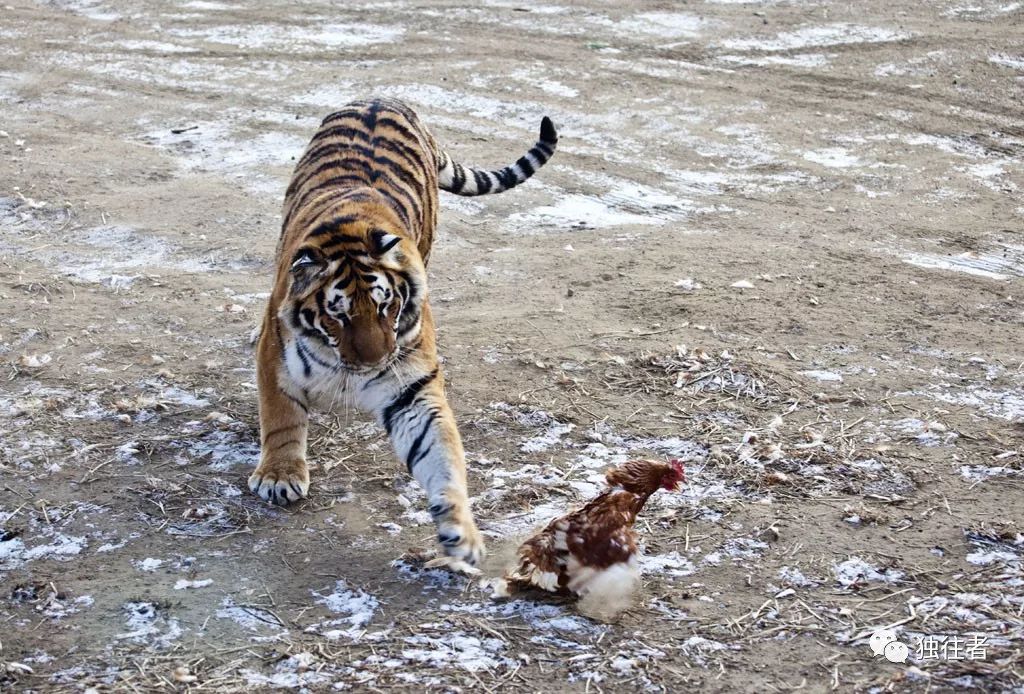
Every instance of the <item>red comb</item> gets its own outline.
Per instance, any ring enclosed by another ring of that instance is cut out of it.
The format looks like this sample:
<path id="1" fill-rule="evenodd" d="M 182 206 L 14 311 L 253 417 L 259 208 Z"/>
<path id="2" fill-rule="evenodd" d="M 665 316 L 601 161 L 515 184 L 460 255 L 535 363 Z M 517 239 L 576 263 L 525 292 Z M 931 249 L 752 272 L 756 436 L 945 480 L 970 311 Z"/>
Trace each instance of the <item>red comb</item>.
<path id="1" fill-rule="evenodd" d="M 678 473 L 680 481 L 685 481 L 685 469 L 682 462 L 677 459 L 673 459 L 669 461 L 673 468 Z"/>
<path id="2" fill-rule="evenodd" d="M 664 473 L 661 484 L 662 488 L 673 491 L 678 489 L 679 482 L 685 482 L 685 471 L 682 463 L 676 459 L 672 459 L 669 463 L 671 467 L 671 471 Z"/>

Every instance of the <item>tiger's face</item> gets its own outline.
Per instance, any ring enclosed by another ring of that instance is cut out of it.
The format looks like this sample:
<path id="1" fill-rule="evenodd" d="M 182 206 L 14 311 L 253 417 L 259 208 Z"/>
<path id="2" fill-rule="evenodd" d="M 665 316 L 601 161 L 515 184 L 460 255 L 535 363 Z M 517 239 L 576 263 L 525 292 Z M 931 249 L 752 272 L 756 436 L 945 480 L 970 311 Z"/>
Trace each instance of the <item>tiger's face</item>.
<path id="1" fill-rule="evenodd" d="M 290 257 L 288 299 L 280 313 L 294 331 L 306 339 L 336 352 L 339 366 L 352 371 L 366 371 L 384 367 L 418 337 L 426 283 L 424 266 L 414 243 L 395 229 L 388 229 L 386 224 L 354 220 L 328 233 L 317 228 L 309 232 Z"/>

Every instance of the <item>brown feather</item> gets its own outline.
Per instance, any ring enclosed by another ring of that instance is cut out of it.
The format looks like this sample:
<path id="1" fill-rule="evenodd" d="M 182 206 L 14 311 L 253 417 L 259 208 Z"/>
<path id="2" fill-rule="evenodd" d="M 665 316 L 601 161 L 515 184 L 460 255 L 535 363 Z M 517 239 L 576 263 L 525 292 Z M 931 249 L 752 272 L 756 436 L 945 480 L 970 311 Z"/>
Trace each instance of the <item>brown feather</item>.
<path id="1" fill-rule="evenodd" d="M 628 563 L 637 552 L 638 535 L 633 527 L 638 514 L 652 493 L 663 485 L 667 474 L 673 480 L 677 470 L 672 464 L 641 460 L 629 462 L 608 471 L 606 478 L 610 486 L 580 509 L 553 520 L 542 530 L 524 542 L 519 549 L 519 563 L 515 571 L 506 574 L 506 579 L 513 588 L 539 587 L 554 592 L 569 593 L 574 571 L 582 569 L 600 571 L 616 565 Z"/>

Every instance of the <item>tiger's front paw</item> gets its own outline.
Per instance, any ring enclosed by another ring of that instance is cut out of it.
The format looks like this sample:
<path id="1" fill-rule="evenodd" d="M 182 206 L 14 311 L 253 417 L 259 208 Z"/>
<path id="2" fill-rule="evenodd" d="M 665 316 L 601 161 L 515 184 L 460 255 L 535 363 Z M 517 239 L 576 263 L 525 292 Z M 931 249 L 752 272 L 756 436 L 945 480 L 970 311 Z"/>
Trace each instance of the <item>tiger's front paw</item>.
<path id="1" fill-rule="evenodd" d="M 248 479 L 249 488 L 264 500 L 277 505 L 285 506 L 307 496 L 309 485 L 309 475 L 307 466 L 304 460 L 294 460 L 290 461 L 263 461 Z"/>
<path id="2" fill-rule="evenodd" d="M 486 553 L 482 538 L 469 512 L 465 510 L 464 517 L 461 521 L 454 513 L 445 519 L 438 522 L 438 540 L 446 555 L 454 559 L 463 561 L 470 566 L 477 566 L 482 560 Z"/>

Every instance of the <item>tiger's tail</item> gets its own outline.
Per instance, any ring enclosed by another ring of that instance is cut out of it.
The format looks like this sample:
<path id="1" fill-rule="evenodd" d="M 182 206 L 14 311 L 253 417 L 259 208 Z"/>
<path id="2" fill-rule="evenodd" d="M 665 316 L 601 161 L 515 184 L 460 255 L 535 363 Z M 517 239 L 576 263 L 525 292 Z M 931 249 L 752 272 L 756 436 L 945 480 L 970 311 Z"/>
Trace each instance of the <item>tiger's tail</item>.
<path id="1" fill-rule="evenodd" d="M 438 177 L 440 189 L 463 196 L 472 196 L 499 193 L 511 189 L 529 178 L 550 159 L 556 148 L 558 136 L 552 121 L 546 115 L 542 120 L 539 139 L 533 147 L 513 164 L 499 170 L 491 171 L 480 170 L 464 166 L 456 162 L 443 150 L 439 153 L 438 164 Z"/>

